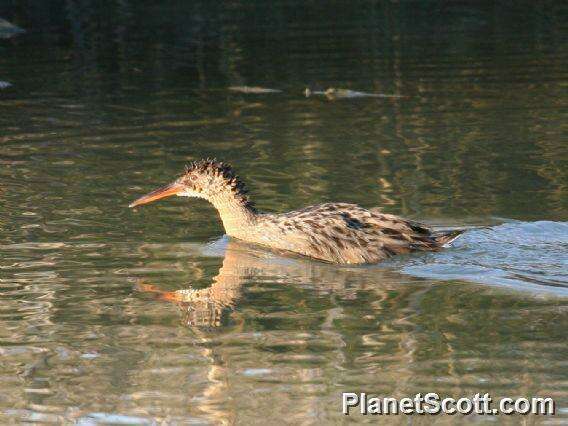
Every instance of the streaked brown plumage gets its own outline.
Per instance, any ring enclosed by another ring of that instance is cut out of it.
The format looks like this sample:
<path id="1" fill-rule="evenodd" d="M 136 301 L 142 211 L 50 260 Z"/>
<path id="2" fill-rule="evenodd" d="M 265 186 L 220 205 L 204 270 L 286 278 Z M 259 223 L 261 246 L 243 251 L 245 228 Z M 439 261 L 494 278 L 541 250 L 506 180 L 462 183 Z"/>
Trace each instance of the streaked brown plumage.
<path id="1" fill-rule="evenodd" d="M 352 264 L 375 263 L 395 255 L 419 251 L 437 251 L 460 235 L 462 231 L 435 233 L 423 224 L 380 212 L 376 209 L 366 209 L 355 204 L 343 203 L 326 203 L 307 207 L 303 209 L 280 214 L 258 212 L 249 199 L 244 185 L 230 166 L 224 163 L 209 159 L 193 162 L 178 179 L 171 184 L 150 193 L 133 202 L 130 208 L 172 195 L 203 198 L 210 202 L 218 211 L 226 232 L 229 236 L 245 241 L 266 246 L 279 251 L 291 252 L 334 263 Z"/>

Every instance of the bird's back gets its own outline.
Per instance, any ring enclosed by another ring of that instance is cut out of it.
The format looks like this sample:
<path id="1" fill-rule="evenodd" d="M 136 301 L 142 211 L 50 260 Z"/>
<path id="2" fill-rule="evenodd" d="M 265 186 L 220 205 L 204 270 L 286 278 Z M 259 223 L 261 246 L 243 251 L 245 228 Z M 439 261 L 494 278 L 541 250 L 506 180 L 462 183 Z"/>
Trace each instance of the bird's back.
<path id="1" fill-rule="evenodd" d="M 265 214 L 260 217 L 255 230 L 250 236 L 250 241 L 268 246 L 276 249 L 290 251 L 322 260 L 337 263 L 359 264 L 364 263 L 375 263 L 395 255 L 419 251 L 436 251 L 456 238 L 462 231 L 456 231 L 449 233 L 435 233 L 427 227 L 419 223 L 388 214 L 384 214 L 375 209 L 366 209 L 355 204 L 341 203 L 325 203 L 281 214 Z"/>

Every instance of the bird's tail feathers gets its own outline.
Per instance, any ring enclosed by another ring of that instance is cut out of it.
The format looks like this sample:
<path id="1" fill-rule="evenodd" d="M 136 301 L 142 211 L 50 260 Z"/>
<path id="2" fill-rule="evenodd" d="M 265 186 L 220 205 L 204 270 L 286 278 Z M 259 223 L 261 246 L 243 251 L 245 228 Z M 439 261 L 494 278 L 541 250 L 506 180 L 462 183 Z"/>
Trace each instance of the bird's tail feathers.
<path id="1" fill-rule="evenodd" d="M 434 238 L 435 238 L 436 242 L 442 246 L 445 246 L 452 243 L 453 242 L 462 235 L 465 231 L 466 230 L 452 230 L 450 231 L 443 231 L 436 234 Z"/>

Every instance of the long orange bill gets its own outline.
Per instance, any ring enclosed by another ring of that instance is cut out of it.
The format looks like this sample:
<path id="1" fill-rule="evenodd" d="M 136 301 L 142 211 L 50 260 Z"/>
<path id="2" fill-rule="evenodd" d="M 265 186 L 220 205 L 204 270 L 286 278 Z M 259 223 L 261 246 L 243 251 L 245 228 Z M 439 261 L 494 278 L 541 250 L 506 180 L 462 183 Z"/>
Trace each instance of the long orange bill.
<path id="1" fill-rule="evenodd" d="M 129 205 L 130 208 L 140 205 L 146 204 L 162 198 L 168 197 L 177 194 L 183 190 L 183 186 L 175 182 L 158 189 L 151 192 L 139 198 L 130 204 Z"/>

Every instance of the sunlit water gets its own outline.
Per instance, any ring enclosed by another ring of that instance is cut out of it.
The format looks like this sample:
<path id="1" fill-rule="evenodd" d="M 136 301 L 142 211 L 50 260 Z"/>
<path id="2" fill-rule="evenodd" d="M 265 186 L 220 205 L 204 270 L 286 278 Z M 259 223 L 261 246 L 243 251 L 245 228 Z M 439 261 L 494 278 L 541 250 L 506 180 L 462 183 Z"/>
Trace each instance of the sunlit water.
<path id="1" fill-rule="evenodd" d="M 0 422 L 257 424 L 346 422 L 340 411 L 340 392 L 351 391 L 401 397 L 430 391 L 454 398 L 488 392 L 494 397 L 554 396 L 559 418 L 522 418 L 529 423 L 568 421 L 568 235 L 567 150 L 562 125 L 566 118 L 566 52 L 559 6 L 449 6 L 435 10 L 396 3 L 355 8 L 348 3 L 302 9 L 290 5 L 183 3 L 156 9 L 123 0 L 110 8 L 51 2 L 49 14 L 39 2 L 29 10 L 1 12 L 28 33 L 0 41 L 0 80 L 10 83 L 0 93 Z M 213 209 L 201 201 L 173 199 L 131 211 L 126 207 L 134 198 L 174 178 L 188 160 L 213 155 L 232 162 L 249 186 L 259 209 L 281 211 L 330 200 L 355 202 L 443 227 L 468 228 L 464 236 L 443 252 L 403 256 L 378 265 L 346 267 L 279 255 L 225 238 Z M 329 99 L 322 95 L 304 96 L 306 86 L 320 92 L 330 87 L 403 96 L 396 98 Z M 428 424 L 432 418 L 367 418 L 367 422 Z M 281 89 L 279 93 L 238 93 L 226 88 L 244 85 Z M 519 418 L 472 417 L 472 422 L 519 422 Z M 461 424 L 463 417 L 441 417 L 436 422 Z"/>

